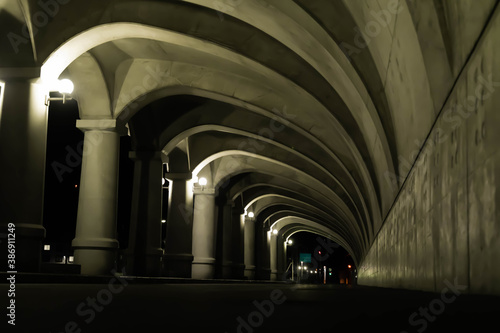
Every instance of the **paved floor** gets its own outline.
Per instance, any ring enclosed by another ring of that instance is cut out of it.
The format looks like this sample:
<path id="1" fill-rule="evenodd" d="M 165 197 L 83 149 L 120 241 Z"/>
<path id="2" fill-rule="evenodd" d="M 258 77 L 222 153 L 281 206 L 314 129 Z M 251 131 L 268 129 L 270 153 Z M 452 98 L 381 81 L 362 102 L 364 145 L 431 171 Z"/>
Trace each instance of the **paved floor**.
<path id="1" fill-rule="evenodd" d="M 109 284 L 16 284 L 16 330 L 8 327 L 7 332 L 154 332 L 240 332 L 244 333 L 277 332 L 463 332 L 498 332 L 497 320 L 500 316 L 500 303 L 497 297 L 444 294 L 444 300 L 441 295 L 411 291 L 364 287 L 276 284 L 160 284 L 130 283 L 114 280 Z M 7 299 L 8 285 L 1 284 L 0 291 L 3 300 Z M 2 327 L 7 317 L 2 312 Z M 6 301 L 1 308 L 5 309 Z"/>

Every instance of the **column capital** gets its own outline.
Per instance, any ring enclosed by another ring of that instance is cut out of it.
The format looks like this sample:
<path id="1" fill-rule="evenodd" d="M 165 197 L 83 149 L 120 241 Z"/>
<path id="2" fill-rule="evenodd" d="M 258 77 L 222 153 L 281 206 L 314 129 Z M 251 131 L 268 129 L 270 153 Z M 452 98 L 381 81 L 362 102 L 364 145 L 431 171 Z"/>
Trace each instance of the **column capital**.
<path id="1" fill-rule="evenodd" d="M 252 218 L 246 215 L 244 216 L 245 222 L 245 223 L 248 222 L 254 222 L 254 223 L 256 222 L 255 218 Z"/>
<path id="2" fill-rule="evenodd" d="M 135 161 L 142 160 L 157 160 L 161 161 L 162 159 L 162 153 L 158 151 L 130 151 L 129 154 L 129 158 Z"/>
<path id="3" fill-rule="evenodd" d="M 193 186 L 193 194 L 196 195 L 215 195 L 215 188 L 211 187 L 199 186 Z"/>
<path id="4" fill-rule="evenodd" d="M 188 172 L 184 173 L 165 173 L 165 178 L 169 180 L 191 180 L 192 178 L 192 174 L 191 172 Z"/>
<path id="5" fill-rule="evenodd" d="M 23 79 L 35 79 L 40 77 L 41 71 L 41 67 L 0 67 L 0 79 L 5 80 L 12 79 L 16 80 Z"/>
<path id="6" fill-rule="evenodd" d="M 78 119 L 76 123 L 76 127 L 83 131 L 83 132 L 95 130 L 115 132 L 122 136 L 127 134 L 128 132 L 126 127 L 122 125 L 118 124 L 117 119 Z"/>
<path id="7" fill-rule="evenodd" d="M 72 244 L 72 248 L 89 248 L 104 249 L 108 248 L 119 249 L 119 244 L 117 239 L 111 238 L 107 238 L 103 237 L 99 238 L 93 237 L 81 238 L 77 238 L 73 239 Z"/>

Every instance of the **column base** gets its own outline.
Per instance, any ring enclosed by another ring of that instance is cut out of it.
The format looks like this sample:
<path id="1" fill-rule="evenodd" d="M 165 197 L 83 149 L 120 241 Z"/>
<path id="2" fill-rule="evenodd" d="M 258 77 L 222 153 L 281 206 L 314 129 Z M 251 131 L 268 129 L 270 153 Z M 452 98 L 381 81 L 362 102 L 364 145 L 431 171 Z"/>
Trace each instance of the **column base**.
<path id="1" fill-rule="evenodd" d="M 118 248 L 118 241 L 115 239 L 102 238 L 84 239 L 75 238 L 72 243 L 74 250 L 75 264 L 81 265 L 81 274 L 86 275 L 113 275 L 112 271 L 116 269 L 116 264 Z"/>
<path id="2" fill-rule="evenodd" d="M 254 265 L 248 266 L 249 265 L 245 266 L 244 275 L 246 279 L 253 280 L 255 279 L 255 267 Z"/>
<path id="3" fill-rule="evenodd" d="M 232 277 L 232 262 L 230 261 L 222 261 L 224 262 L 220 263 L 219 264 L 218 270 L 216 278 L 221 279 L 231 279 Z"/>
<path id="4" fill-rule="evenodd" d="M 193 254 L 165 254 L 163 257 L 163 273 L 162 275 L 170 277 L 177 277 L 190 278 L 192 275 L 192 270 Z"/>
<path id="5" fill-rule="evenodd" d="M 245 278 L 244 272 L 245 268 L 245 265 L 241 263 L 233 263 L 231 266 L 231 278 L 234 279 L 241 279 L 241 280 Z"/>
<path id="6" fill-rule="evenodd" d="M 112 271 L 115 269 L 116 261 L 116 249 L 74 249 L 75 264 L 82 266 L 81 267 L 81 275 L 113 275 Z"/>
<path id="7" fill-rule="evenodd" d="M 245 265 L 243 264 L 235 264 L 229 261 L 225 261 L 220 267 L 220 276 L 218 276 L 218 278 L 225 279 L 243 279 L 245 278 L 244 273 Z"/>
<path id="8" fill-rule="evenodd" d="M 256 270 L 255 279 L 258 280 L 270 280 L 271 270 L 272 269 L 258 269 Z"/>
<path id="9" fill-rule="evenodd" d="M 42 245 L 45 234 L 45 229 L 42 225 L 35 224 L 15 223 L 14 233 L 15 237 L 15 264 L 14 269 L 8 266 L 7 258 L 8 250 L 8 236 L 9 232 L 8 223 L 0 225 L 0 232 L 2 240 L 0 248 L 5 255 L 5 260 L 0 261 L 0 271 L 4 271 L 15 270 L 19 272 L 40 272 L 41 263 Z"/>
<path id="10" fill-rule="evenodd" d="M 199 258 L 195 257 L 192 263 L 192 273 L 191 277 L 194 279 L 214 279 L 215 275 L 215 258 Z"/>
<path id="11" fill-rule="evenodd" d="M 163 248 L 159 248 L 157 249 L 152 249 L 145 253 L 133 253 L 127 251 L 125 255 L 127 263 L 126 266 L 126 270 L 127 274 L 131 275 L 140 276 L 146 276 L 157 277 L 162 275 Z"/>
<path id="12" fill-rule="evenodd" d="M 287 272 L 280 270 L 278 270 L 277 274 L 279 282 L 280 281 L 284 281 L 288 280 L 286 278 Z"/>
<path id="13" fill-rule="evenodd" d="M 271 271 L 270 276 L 271 281 L 277 281 L 278 279 L 278 271 Z"/>

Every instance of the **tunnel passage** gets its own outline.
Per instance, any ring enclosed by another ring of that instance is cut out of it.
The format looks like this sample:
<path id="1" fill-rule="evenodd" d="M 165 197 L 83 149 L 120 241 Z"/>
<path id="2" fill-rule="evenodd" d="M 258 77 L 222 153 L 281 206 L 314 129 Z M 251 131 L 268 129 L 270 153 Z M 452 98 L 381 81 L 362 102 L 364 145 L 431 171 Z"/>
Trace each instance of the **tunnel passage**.
<path id="1" fill-rule="evenodd" d="M 42 271 L 42 250 L 49 240 L 63 243 L 63 257 L 74 256 L 74 264 L 85 275 L 109 274 L 119 264 L 138 275 L 208 278 L 279 279 L 283 259 L 277 260 L 286 241 L 275 226 L 288 223 L 333 240 L 350 254 L 361 285 L 440 291 L 448 281 L 458 279 L 472 293 L 498 293 L 499 272 L 495 260 L 500 250 L 497 211 L 497 145 L 499 66 L 498 57 L 499 1 L 389 1 L 243 1 L 221 7 L 207 1 L 117 1 L 108 4 L 76 0 L 64 4 L 55 1 L 57 12 L 34 0 L 5 2 L 0 5 L 0 54 L 0 227 L 3 234 L 10 223 L 16 223 L 22 251 L 18 253 L 19 271 Z M 82 133 L 61 157 L 48 161 L 47 118 L 61 103 L 77 112 L 76 127 Z M 65 216 L 44 216 L 44 205 L 58 205 L 57 196 L 73 198 Z M 70 177 L 48 177 L 56 161 L 60 170 L 80 172 L 79 182 Z M 75 90 L 54 96 L 58 80 L 71 79 Z M 67 220 L 74 229 L 59 233 L 56 228 Z M 59 195 L 55 178 L 64 187 Z"/>

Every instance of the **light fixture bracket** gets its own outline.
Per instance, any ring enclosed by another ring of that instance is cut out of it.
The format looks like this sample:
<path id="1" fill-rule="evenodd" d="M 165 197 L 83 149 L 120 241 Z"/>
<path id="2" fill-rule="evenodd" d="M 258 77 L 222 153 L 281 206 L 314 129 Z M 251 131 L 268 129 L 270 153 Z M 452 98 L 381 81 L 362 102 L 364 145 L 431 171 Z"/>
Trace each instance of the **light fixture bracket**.
<path id="1" fill-rule="evenodd" d="M 69 100 L 73 100 L 72 96 L 70 94 L 62 93 L 62 97 L 50 97 L 46 96 L 45 101 L 45 105 L 49 107 L 50 101 L 62 101 L 63 105 L 64 104 Z"/>

